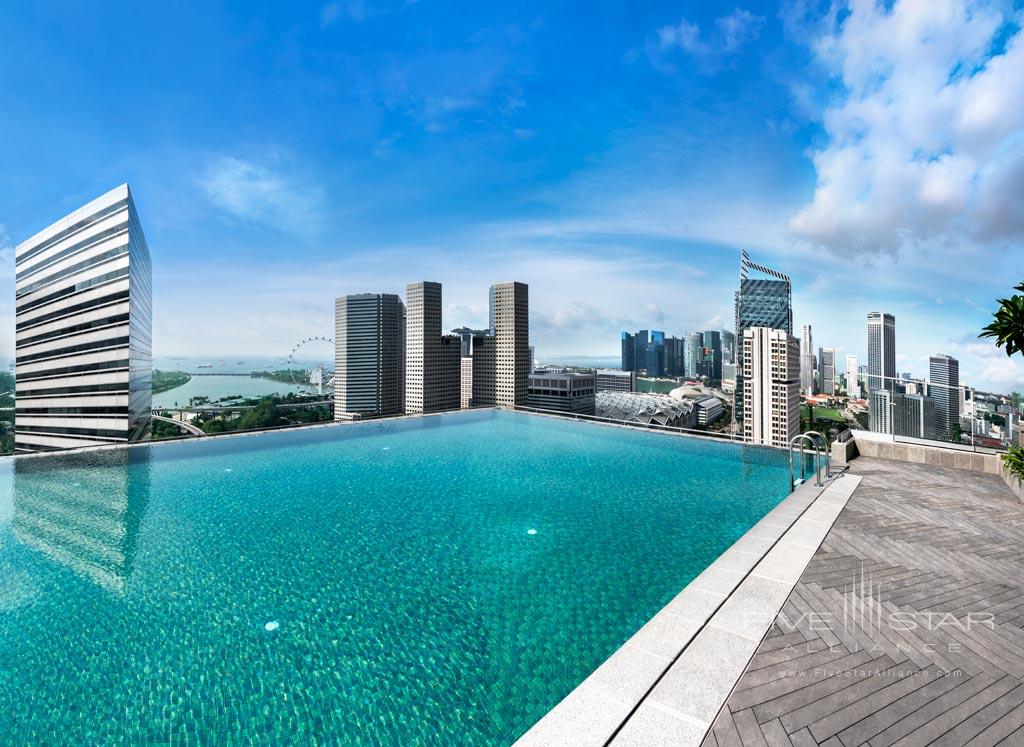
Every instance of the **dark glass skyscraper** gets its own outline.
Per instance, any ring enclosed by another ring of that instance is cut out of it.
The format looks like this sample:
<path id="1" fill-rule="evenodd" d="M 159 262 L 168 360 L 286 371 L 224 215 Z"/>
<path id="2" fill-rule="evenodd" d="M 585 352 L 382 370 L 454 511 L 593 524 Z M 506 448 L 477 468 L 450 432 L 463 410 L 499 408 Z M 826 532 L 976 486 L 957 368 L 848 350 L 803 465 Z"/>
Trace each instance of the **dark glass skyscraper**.
<path id="1" fill-rule="evenodd" d="M 763 265 L 752 262 L 744 249 L 741 253 L 740 285 L 735 295 L 735 332 L 738 339 L 742 337 L 744 331 L 750 327 L 766 327 L 785 331 L 792 335 L 792 286 L 790 277 Z M 737 381 L 734 413 L 738 423 L 743 420 L 743 376 L 738 372 L 742 370 L 743 360 L 737 360 Z M 751 271 L 766 277 L 750 277 Z"/>
<path id="2" fill-rule="evenodd" d="M 636 364 L 634 335 L 628 332 L 623 331 L 621 334 L 621 369 L 625 371 L 636 371 Z"/>
<path id="3" fill-rule="evenodd" d="M 959 423 L 960 408 L 959 385 L 959 363 L 957 359 L 945 354 L 930 356 L 930 366 L 929 377 L 930 383 L 929 394 L 935 403 L 934 413 L 936 438 L 948 438 L 954 426 Z"/>
<path id="4" fill-rule="evenodd" d="M 721 336 L 720 331 L 705 331 L 702 335 L 703 346 L 705 353 L 705 367 L 707 374 L 710 379 L 721 380 L 722 376 L 722 372 L 723 354 Z"/>

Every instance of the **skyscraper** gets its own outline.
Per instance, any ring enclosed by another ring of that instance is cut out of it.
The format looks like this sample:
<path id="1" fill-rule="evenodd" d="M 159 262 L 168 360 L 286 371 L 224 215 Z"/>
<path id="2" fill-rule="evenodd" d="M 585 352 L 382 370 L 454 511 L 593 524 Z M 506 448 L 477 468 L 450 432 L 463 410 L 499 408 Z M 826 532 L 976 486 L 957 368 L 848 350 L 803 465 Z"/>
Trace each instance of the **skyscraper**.
<path id="1" fill-rule="evenodd" d="M 819 393 L 829 396 L 833 396 L 836 390 L 835 381 L 835 360 L 836 352 L 834 348 L 819 348 L 818 359 L 818 389 Z"/>
<path id="2" fill-rule="evenodd" d="M 723 352 L 722 349 L 721 332 L 715 330 L 703 332 L 702 337 L 703 346 L 705 351 L 705 358 L 707 374 L 710 379 L 721 381 L 722 375 Z"/>
<path id="3" fill-rule="evenodd" d="M 673 377 L 677 377 L 685 375 L 685 340 L 674 336 L 665 338 L 665 342 L 663 372 L 666 376 Z"/>
<path id="4" fill-rule="evenodd" d="M 744 249 L 741 253 L 740 285 L 735 295 L 735 324 L 737 339 L 741 339 L 745 330 L 750 327 L 758 326 L 781 330 L 792 335 L 792 285 L 789 276 L 762 265 L 752 262 Z M 735 404 L 735 420 L 742 423 L 744 397 L 743 374 L 745 362 L 738 359 Z M 763 277 L 752 277 L 751 272 L 755 273 Z M 740 345 L 739 353 L 745 348 Z"/>
<path id="5" fill-rule="evenodd" d="M 893 433 L 893 426 L 891 410 L 894 404 L 893 398 L 896 393 L 895 342 L 895 320 L 893 315 L 881 312 L 869 312 L 867 318 L 868 344 L 868 364 L 869 420 L 871 430 L 876 430 L 875 425 L 887 429 L 878 432 Z M 882 389 L 893 395 L 887 399 L 874 397 L 871 393 Z M 888 413 L 875 412 L 875 407 L 887 406 Z"/>
<path id="6" fill-rule="evenodd" d="M 404 385 L 404 333 L 405 309 L 398 295 L 365 293 L 336 298 L 335 329 L 336 359 L 334 396 L 335 400 L 335 419 L 348 419 L 353 417 L 394 415 L 403 413 Z"/>
<path id="7" fill-rule="evenodd" d="M 934 429 L 936 438 L 945 439 L 950 437 L 954 427 L 959 424 L 960 411 L 959 368 L 958 360 L 946 354 L 938 354 L 930 357 L 929 364 L 929 394 L 935 403 L 934 414 L 935 420 Z"/>
<path id="8" fill-rule="evenodd" d="M 894 391 L 896 374 L 895 359 L 895 319 L 893 315 L 881 312 L 869 312 L 867 316 L 868 342 L 868 391 L 884 388 Z"/>
<path id="9" fill-rule="evenodd" d="M 815 384 L 814 358 L 812 329 L 811 325 L 803 325 L 800 352 L 801 370 L 800 368 L 801 391 L 806 396 L 810 396 L 814 394 Z"/>
<path id="10" fill-rule="evenodd" d="M 882 388 L 869 391 L 869 430 L 880 433 L 893 433 L 893 419 L 894 395 L 890 389 Z"/>
<path id="11" fill-rule="evenodd" d="M 846 355 L 846 386 L 847 394 L 851 397 L 858 398 L 860 395 L 860 390 L 858 372 L 858 360 L 856 355 Z"/>
<path id="12" fill-rule="evenodd" d="M 665 336 L 663 331 L 651 330 L 649 334 L 649 338 L 645 350 L 644 363 L 643 367 L 648 376 L 659 377 L 664 374 L 665 344 Z"/>
<path id="13" fill-rule="evenodd" d="M 921 394 L 897 393 L 894 398 L 892 432 L 898 435 L 924 439 L 935 439 L 936 402 L 931 398 Z"/>
<path id="14" fill-rule="evenodd" d="M 532 363 L 530 359 L 528 289 L 527 284 L 519 282 L 509 282 L 493 285 L 492 315 L 494 322 L 495 358 L 495 405 L 509 407 L 526 405 L 528 401 L 529 377 L 532 370 Z"/>
<path id="15" fill-rule="evenodd" d="M 410 413 L 430 413 L 458 409 L 460 398 L 460 365 L 462 341 L 460 335 L 442 335 L 442 288 L 440 283 L 423 281 L 409 284 L 406 290 L 405 361 L 405 412 Z"/>
<path id="16" fill-rule="evenodd" d="M 702 335 L 698 333 L 692 333 L 686 336 L 685 359 L 685 376 L 692 378 L 697 378 L 702 374 L 703 352 L 703 346 Z"/>
<path id="17" fill-rule="evenodd" d="M 636 360 L 633 334 L 622 330 L 621 335 L 621 369 L 625 371 L 636 371 Z"/>
<path id="18" fill-rule="evenodd" d="M 736 337 L 734 333 L 727 330 L 722 330 L 721 334 L 723 357 L 723 364 L 736 364 Z"/>
<path id="19" fill-rule="evenodd" d="M 150 255 L 128 184 L 123 184 L 50 225 L 15 249 L 16 361 L 16 414 L 15 447 L 18 452 L 49 450 L 132 441 L 143 435 L 150 421 L 152 364 L 151 355 L 152 306 Z"/>
<path id="20" fill-rule="evenodd" d="M 745 440 L 750 443 L 786 447 L 799 431 L 800 409 L 798 344 L 796 338 L 784 331 L 765 327 L 748 327 L 743 334 L 743 395 L 744 409 L 743 432 Z"/>

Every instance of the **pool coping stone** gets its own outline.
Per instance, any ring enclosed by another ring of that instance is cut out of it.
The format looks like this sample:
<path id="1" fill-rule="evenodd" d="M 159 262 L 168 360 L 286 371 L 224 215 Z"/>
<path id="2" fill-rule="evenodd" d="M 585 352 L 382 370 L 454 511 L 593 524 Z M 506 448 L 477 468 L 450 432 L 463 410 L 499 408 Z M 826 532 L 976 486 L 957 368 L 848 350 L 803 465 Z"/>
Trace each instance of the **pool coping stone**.
<path id="1" fill-rule="evenodd" d="M 514 744 L 518 747 L 563 744 L 586 745 L 699 745 L 703 739 L 804 570 L 862 478 L 841 472 L 820 488 L 806 481 L 744 534 Z"/>

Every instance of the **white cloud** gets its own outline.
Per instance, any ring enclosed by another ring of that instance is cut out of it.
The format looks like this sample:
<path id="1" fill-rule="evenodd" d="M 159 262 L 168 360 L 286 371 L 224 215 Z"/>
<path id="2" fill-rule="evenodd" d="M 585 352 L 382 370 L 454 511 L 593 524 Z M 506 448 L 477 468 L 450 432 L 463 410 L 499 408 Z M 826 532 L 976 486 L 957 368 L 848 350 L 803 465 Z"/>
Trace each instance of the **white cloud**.
<path id="1" fill-rule="evenodd" d="M 681 50 L 695 59 L 704 72 L 713 72 L 730 63 L 732 57 L 745 45 L 757 37 L 764 22 L 763 18 L 743 9 L 736 8 L 728 15 L 716 19 L 710 32 L 705 35 L 698 25 L 684 18 L 676 24 L 664 26 L 657 30 L 655 42 L 648 49 L 654 63 L 660 67 L 671 67 L 664 56 L 676 50 Z"/>
<path id="2" fill-rule="evenodd" d="M 789 229 L 796 238 L 837 251 L 892 252 L 927 241 L 943 243 L 1018 242 L 1024 238 L 1024 76 L 1024 36 L 993 4 L 964 0 L 898 1 L 890 8 L 864 0 L 856 0 L 839 26 L 814 42 L 815 56 L 842 82 L 843 94 L 823 115 L 828 144 L 812 154 L 818 181 L 813 200 L 790 218 Z M 1003 51 L 993 55 L 990 50 L 1012 29 Z"/>
<path id="3" fill-rule="evenodd" d="M 329 2 L 322 7 L 320 13 L 321 28 L 327 28 L 343 17 L 353 21 L 363 21 L 370 15 L 370 11 L 366 4 L 363 0 L 351 0 L 347 2 Z"/>
<path id="4" fill-rule="evenodd" d="M 296 168 L 292 160 L 285 152 L 278 149 L 271 149 L 259 157 L 247 158 L 231 155 L 220 156 L 212 160 L 198 183 L 206 197 L 219 209 L 233 218 L 278 229 L 283 232 L 308 236 L 317 233 L 323 220 L 325 199 L 322 189 Z"/>
<path id="5" fill-rule="evenodd" d="M 12 243 L 9 235 L 4 225 L 0 223 L 0 278 L 13 278 L 15 265 L 15 249 Z"/>

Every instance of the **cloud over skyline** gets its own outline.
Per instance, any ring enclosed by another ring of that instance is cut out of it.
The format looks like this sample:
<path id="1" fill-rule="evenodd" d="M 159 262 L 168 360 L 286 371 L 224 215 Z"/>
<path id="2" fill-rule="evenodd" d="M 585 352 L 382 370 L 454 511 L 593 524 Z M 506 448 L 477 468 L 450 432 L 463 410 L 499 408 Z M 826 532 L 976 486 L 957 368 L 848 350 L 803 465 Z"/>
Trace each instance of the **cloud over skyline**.
<path id="1" fill-rule="evenodd" d="M 304 7 L 227 8 L 185 0 L 170 10 L 114 2 L 95 8 L 36 9 L 16 5 L 0 16 L 3 117 L 0 121 L 0 218 L 13 245 L 120 182 L 130 182 L 154 260 L 154 347 L 157 355 L 274 355 L 310 334 L 331 335 L 333 297 L 355 291 L 401 292 L 407 282 L 429 278 L 445 284 L 445 326 L 485 324 L 487 286 L 514 278 L 531 284 L 532 338 L 541 355 L 615 355 L 621 328 L 660 328 L 673 335 L 730 324 L 740 248 L 793 276 L 795 324 L 813 323 L 816 338 L 845 352 L 866 353 L 865 313 L 878 309 L 897 314 L 897 348 L 908 371 L 923 373 L 933 352 L 960 353 L 964 378 L 979 386 L 1024 387 L 1024 372 L 970 342 L 1024 268 L 1024 173 L 1020 13 L 999 2 L 869 2 L 748 0 L 728 5 L 612 0 L 597 7 L 536 2 L 475 6 L 454 14 L 437 3 L 334 0 Z M 0 352 L 13 352 L 12 291 L 1 300 Z M 121 69 L 117 88 L 106 73 Z"/>
<path id="2" fill-rule="evenodd" d="M 817 60 L 840 81 L 842 90 L 822 116 L 828 144 L 812 153 L 818 182 L 812 200 L 792 217 L 788 227 L 799 238 L 834 251 L 891 252 L 930 241 L 965 245 L 1018 243 L 1024 238 L 1024 222 L 1019 189 L 1024 183 L 1024 61 L 1024 34 L 1019 29 L 1020 15 L 1003 14 L 999 6 L 954 0 L 920 3 L 903 0 L 888 7 L 866 2 L 855 2 L 837 28 L 812 42 Z"/>

